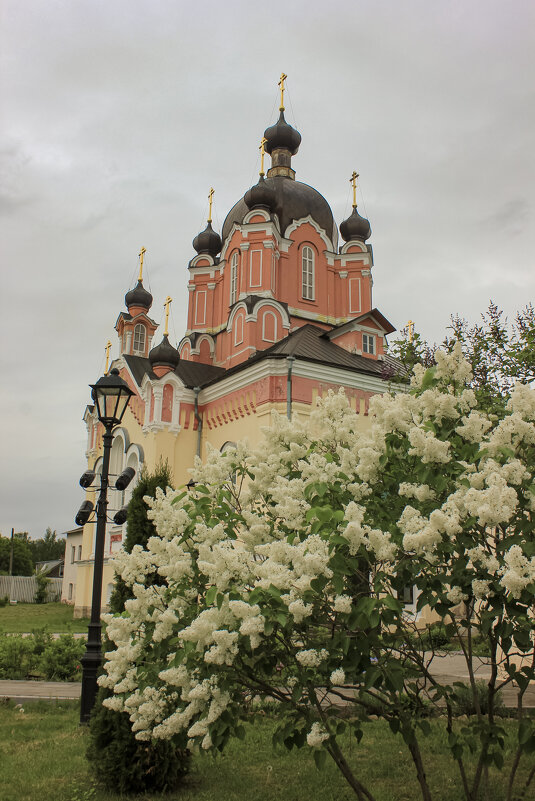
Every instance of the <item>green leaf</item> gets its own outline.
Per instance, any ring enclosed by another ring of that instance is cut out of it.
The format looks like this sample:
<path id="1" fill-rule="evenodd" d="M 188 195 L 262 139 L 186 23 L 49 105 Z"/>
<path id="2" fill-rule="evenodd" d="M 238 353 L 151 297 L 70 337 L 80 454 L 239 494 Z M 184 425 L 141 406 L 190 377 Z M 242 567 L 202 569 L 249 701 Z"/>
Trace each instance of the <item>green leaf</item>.
<path id="1" fill-rule="evenodd" d="M 518 739 L 519 745 L 524 746 L 530 739 L 535 733 L 535 727 L 532 721 L 527 718 L 523 718 L 520 722 L 518 732 Z"/>
<path id="2" fill-rule="evenodd" d="M 391 730 L 394 734 L 398 733 L 400 729 L 400 722 L 398 718 L 391 718 L 393 719 L 389 719 L 388 723 Z"/>
<path id="3" fill-rule="evenodd" d="M 436 382 L 435 376 L 436 368 L 434 367 L 430 367 L 425 372 L 422 380 L 421 387 L 422 391 L 431 388 Z"/>
<path id="4" fill-rule="evenodd" d="M 316 766 L 318 770 L 322 770 L 324 767 L 326 762 L 327 752 L 322 749 L 320 750 L 314 750 L 314 759 Z"/>
<path id="5" fill-rule="evenodd" d="M 205 598 L 206 605 L 212 605 L 216 597 L 218 590 L 217 586 L 214 585 L 209 588 L 206 593 Z"/>

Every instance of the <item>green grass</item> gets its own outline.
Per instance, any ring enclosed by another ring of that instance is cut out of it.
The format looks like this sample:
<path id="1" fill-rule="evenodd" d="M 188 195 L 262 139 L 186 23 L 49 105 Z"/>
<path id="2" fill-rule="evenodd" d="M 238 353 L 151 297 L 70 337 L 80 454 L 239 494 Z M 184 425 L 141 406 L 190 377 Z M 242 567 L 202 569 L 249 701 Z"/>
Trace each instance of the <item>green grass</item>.
<path id="1" fill-rule="evenodd" d="M 5 704 L 0 706 L 0 797 L 5 801 L 41 801 L 47 797 L 58 801 L 114 801 L 120 797 L 101 790 L 93 783 L 84 757 L 87 732 L 78 725 L 78 704 L 27 705 L 23 713 Z M 164 799 L 171 801 L 246 801 L 259 798 L 265 801 L 355 801 L 355 797 L 330 760 L 323 771 L 317 772 L 310 750 L 274 753 L 270 744 L 275 722 L 266 716 L 248 725 L 246 741 L 233 741 L 221 757 L 195 756 L 191 772 L 180 790 L 167 796 L 145 795 L 136 797 L 145 801 Z M 366 724 L 363 742 L 346 746 L 349 761 L 361 780 L 370 787 L 377 801 L 420 801 L 421 797 L 410 758 L 401 739 L 393 736 L 381 720 Z M 446 752 L 444 734 L 434 722 L 432 733 L 423 745 L 428 776 L 435 801 L 462 801 L 457 772 Z M 505 779 L 491 768 L 488 801 L 503 801 Z M 520 772 L 525 780 L 528 769 L 528 756 L 522 764 Z M 510 764 L 513 739 L 510 735 L 506 766 Z"/>
<path id="2" fill-rule="evenodd" d="M 0 629 L 7 633 L 26 633 L 36 629 L 45 627 L 50 633 L 87 633 L 87 627 L 89 620 L 84 618 L 78 619 L 73 619 L 73 606 L 56 602 L 44 604 L 25 604 L 21 603 L 0 607 Z"/>

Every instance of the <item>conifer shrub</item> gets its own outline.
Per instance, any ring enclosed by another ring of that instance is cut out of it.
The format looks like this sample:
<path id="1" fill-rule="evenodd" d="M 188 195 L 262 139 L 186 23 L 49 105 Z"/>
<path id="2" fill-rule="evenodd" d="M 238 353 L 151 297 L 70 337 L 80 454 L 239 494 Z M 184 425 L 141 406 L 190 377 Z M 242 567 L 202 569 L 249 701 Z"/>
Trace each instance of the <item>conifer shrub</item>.
<path id="1" fill-rule="evenodd" d="M 118 793 L 169 792 L 175 789 L 184 775 L 189 771 L 190 753 L 187 748 L 185 735 L 179 735 L 179 741 L 160 740 L 144 741 L 136 740 L 128 714 L 107 708 L 102 703 L 105 698 L 113 695 L 111 691 L 100 689 L 90 721 L 90 741 L 86 754 L 89 761 L 94 763 L 101 783 L 107 790 Z M 147 546 L 149 538 L 156 535 L 156 529 L 147 516 L 148 506 L 144 500 L 145 496 L 155 497 L 157 488 L 165 489 L 171 485 L 171 473 L 168 463 L 161 461 L 152 474 L 143 469 L 128 506 L 127 531 L 123 547 L 126 552 L 131 553 L 135 545 Z M 132 590 L 116 575 L 114 589 L 109 603 L 111 614 L 122 614 L 125 609 L 125 602 L 133 597 Z M 146 578 L 146 583 L 154 585 L 162 583 L 162 578 L 155 573 Z M 103 650 L 113 650 L 114 644 L 107 641 Z"/>
<path id="2" fill-rule="evenodd" d="M 109 791 L 124 794 L 148 792 L 170 792 L 177 788 L 182 778 L 189 771 L 190 755 L 185 742 L 179 746 L 172 740 L 161 740 L 146 742 L 136 740 L 132 732 L 128 714 L 108 709 L 101 702 L 114 693 L 100 689 L 91 717 L 89 729 L 89 743 L 86 753 L 87 758 L 94 766 L 98 781 Z"/>
<path id="3" fill-rule="evenodd" d="M 154 473 L 150 473 L 143 467 L 138 483 L 134 489 L 128 506 L 127 521 L 127 531 L 123 547 L 127 553 L 131 553 L 135 545 L 145 548 L 150 537 L 158 535 L 153 523 L 147 516 L 148 506 L 144 500 L 144 496 L 155 497 L 157 488 L 165 489 L 172 485 L 171 471 L 168 462 L 160 461 L 156 467 Z M 116 575 L 114 588 L 109 603 L 110 611 L 115 614 L 123 612 L 125 601 L 133 596 L 131 590 L 124 582 L 121 577 Z M 155 575 L 152 582 L 157 584 L 161 581 L 159 576 Z"/>

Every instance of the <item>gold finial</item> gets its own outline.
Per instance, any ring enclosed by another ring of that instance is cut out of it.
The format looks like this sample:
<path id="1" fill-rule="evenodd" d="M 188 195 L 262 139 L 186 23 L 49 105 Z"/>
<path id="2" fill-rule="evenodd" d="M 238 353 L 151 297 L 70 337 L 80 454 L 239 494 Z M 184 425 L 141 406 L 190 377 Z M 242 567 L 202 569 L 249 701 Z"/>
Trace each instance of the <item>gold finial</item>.
<path id="1" fill-rule="evenodd" d="M 143 272 L 143 267 L 144 255 L 146 252 L 146 248 L 142 247 L 139 254 L 140 262 L 140 267 L 138 280 L 142 282 Z"/>
<path id="2" fill-rule="evenodd" d="M 414 322 L 410 319 L 407 324 L 408 331 L 409 337 L 409 342 L 411 342 L 411 344 L 413 340 Z"/>
<path id="3" fill-rule="evenodd" d="M 164 308 L 166 309 L 165 324 L 164 336 L 168 336 L 168 330 L 169 312 L 169 308 L 172 301 L 172 298 L 168 295 L 164 304 Z"/>
<path id="4" fill-rule="evenodd" d="M 268 142 L 267 138 L 263 137 L 260 144 L 261 161 L 260 174 L 262 177 L 265 175 L 264 168 L 265 144 Z"/>
<path id="5" fill-rule="evenodd" d="M 109 355 L 112 344 L 110 340 L 109 339 L 105 348 L 106 353 L 105 374 L 106 376 L 108 372 L 109 362 Z"/>
<path id="6" fill-rule="evenodd" d="M 356 182 L 359 177 L 359 174 L 354 171 L 353 172 L 350 179 L 350 183 L 352 184 L 353 190 L 353 209 L 357 209 L 356 194 Z"/>
<path id="7" fill-rule="evenodd" d="M 282 73 L 278 84 L 280 88 L 281 97 L 279 110 L 284 112 L 284 92 L 285 88 L 284 84 L 288 76 L 286 74 Z"/>
<path id="8" fill-rule="evenodd" d="M 208 197 L 209 201 L 209 216 L 207 222 L 210 223 L 212 222 L 212 207 L 214 191 L 213 187 L 211 187 Z"/>

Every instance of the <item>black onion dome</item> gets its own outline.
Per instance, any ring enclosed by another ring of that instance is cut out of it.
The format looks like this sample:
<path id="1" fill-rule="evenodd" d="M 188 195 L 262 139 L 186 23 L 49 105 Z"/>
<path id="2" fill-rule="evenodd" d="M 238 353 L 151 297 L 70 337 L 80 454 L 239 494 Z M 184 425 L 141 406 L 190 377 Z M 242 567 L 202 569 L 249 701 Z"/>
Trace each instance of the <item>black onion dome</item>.
<path id="1" fill-rule="evenodd" d="M 136 287 L 128 292 L 125 296 L 125 303 L 127 307 L 138 306 L 148 311 L 153 303 L 153 295 L 144 288 L 141 280 L 138 280 Z"/>
<path id="2" fill-rule="evenodd" d="M 332 212 L 326 199 L 311 186 L 282 176 L 274 176 L 265 179 L 264 186 L 273 189 L 276 201 L 273 210 L 278 216 L 283 236 L 290 223 L 310 215 L 331 240 L 335 250 L 337 249 L 338 235 Z M 241 224 L 249 209 L 246 201 L 247 195 L 235 204 L 228 214 L 223 224 L 222 233 L 223 241 L 227 238 L 231 231 L 234 223 Z"/>
<path id="3" fill-rule="evenodd" d="M 208 254 L 214 257 L 220 252 L 222 245 L 221 237 L 212 229 L 211 222 L 208 222 L 206 228 L 196 236 L 192 243 L 194 248 L 198 254 Z"/>
<path id="4" fill-rule="evenodd" d="M 250 210 L 256 208 L 263 208 L 272 211 L 276 204 L 276 198 L 275 191 L 272 186 L 267 183 L 263 175 L 261 175 L 258 183 L 249 189 L 243 198 L 246 205 Z"/>
<path id="5" fill-rule="evenodd" d="M 340 224 L 340 232 L 345 242 L 348 242 L 352 240 L 359 240 L 364 241 L 370 237 L 371 233 L 371 227 L 369 221 L 361 216 L 358 212 L 356 207 L 354 207 L 351 216 Z"/>
<path id="6" fill-rule="evenodd" d="M 279 119 L 276 124 L 266 129 L 263 136 L 268 140 L 265 145 L 265 149 L 270 155 L 275 148 L 284 148 L 289 150 L 293 156 L 296 154 L 301 142 L 301 134 L 295 129 L 287 123 L 284 117 L 284 112 L 281 110 Z"/>
<path id="7" fill-rule="evenodd" d="M 161 343 L 157 346 L 151 349 L 148 357 L 152 367 L 163 366 L 175 369 L 180 361 L 179 352 L 170 343 L 167 335 L 164 335 Z"/>

